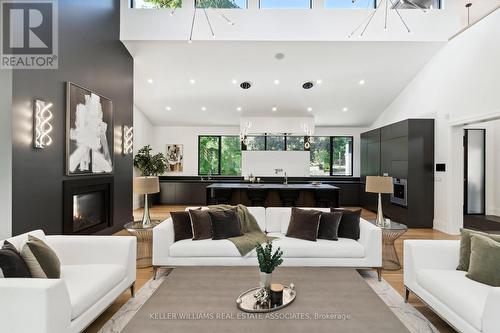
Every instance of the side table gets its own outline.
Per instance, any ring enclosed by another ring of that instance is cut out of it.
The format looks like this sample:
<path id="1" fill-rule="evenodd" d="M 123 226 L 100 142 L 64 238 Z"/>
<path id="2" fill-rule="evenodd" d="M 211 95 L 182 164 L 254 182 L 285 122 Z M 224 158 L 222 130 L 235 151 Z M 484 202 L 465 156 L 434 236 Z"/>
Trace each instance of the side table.
<path id="1" fill-rule="evenodd" d="M 136 221 L 125 224 L 124 227 L 129 233 L 137 238 L 137 268 L 144 268 L 152 266 L 152 246 L 153 228 L 162 222 L 158 220 L 152 220 L 151 225 L 147 226 L 143 226 L 142 221 Z"/>
<path id="2" fill-rule="evenodd" d="M 382 230 L 382 243 L 383 241 L 382 255 L 383 261 L 382 268 L 386 270 L 399 270 L 401 267 L 400 263 L 394 244 L 395 240 L 399 238 L 402 235 L 407 232 L 408 228 L 406 225 L 394 222 L 391 222 L 390 225 L 387 225 L 381 228 Z"/>

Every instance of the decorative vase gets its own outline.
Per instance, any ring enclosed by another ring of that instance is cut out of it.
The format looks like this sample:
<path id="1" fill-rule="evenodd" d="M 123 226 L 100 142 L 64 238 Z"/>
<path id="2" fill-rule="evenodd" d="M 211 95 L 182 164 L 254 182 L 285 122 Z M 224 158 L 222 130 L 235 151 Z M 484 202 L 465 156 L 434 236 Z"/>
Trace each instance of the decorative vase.
<path id="1" fill-rule="evenodd" d="M 264 288 L 269 289 L 270 287 L 272 277 L 272 273 L 270 273 L 260 272 L 260 288 Z"/>

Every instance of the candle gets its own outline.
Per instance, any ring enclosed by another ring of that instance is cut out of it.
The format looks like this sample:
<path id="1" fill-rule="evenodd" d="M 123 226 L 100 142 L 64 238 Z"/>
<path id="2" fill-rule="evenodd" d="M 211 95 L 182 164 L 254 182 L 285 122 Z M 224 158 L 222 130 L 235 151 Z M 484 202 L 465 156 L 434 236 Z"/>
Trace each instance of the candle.
<path id="1" fill-rule="evenodd" d="M 284 288 L 282 284 L 271 284 L 270 289 L 270 293 L 271 307 L 277 307 L 282 305 L 283 303 L 283 290 Z"/>

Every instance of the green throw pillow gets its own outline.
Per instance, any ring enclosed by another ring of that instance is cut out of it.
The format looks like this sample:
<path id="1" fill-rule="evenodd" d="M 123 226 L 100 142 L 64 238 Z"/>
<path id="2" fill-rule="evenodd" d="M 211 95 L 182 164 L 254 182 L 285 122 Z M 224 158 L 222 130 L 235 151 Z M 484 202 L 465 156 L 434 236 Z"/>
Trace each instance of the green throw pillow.
<path id="1" fill-rule="evenodd" d="M 460 253 L 459 260 L 459 264 L 456 270 L 469 271 L 469 265 L 471 253 L 471 239 L 472 235 L 481 235 L 487 237 L 496 241 L 500 242 L 500 234 L 489 234 L 482 232 L 472 230 L 468 229 L 461 229 Z"/>
<path id="2" fill-rule="evenodd" d="M 495 287 L 500 287 L 500 243 L 488 237 L 480 235 L 473 235 L 471 238 L 471 252 L 469 270 L 466 276 L 475 281 Z"/>
<path id="3" fill-rule="evenodd" d="M 43 278 L 56 279 L 60 278 L 60 262 L 55 252 L 43 241 L 33 236 L 28 235 L 28 240 L 22 249 L 21 254 L 27 265 L 33 278 Z"/>

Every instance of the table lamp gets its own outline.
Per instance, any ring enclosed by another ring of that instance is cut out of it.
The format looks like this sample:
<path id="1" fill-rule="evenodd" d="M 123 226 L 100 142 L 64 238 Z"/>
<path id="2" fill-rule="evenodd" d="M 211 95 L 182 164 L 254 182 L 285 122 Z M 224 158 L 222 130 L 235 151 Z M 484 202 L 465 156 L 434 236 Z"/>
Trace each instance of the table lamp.
<path id="1" fill-rule="evenodd" d="M 151 177 L 147 176 L 145 177 L 138 177 L 134 178 L 133 187 L 134 193 L 137 194 L 144 195 L 144 211 L 142 221 L 143 226 L 151 226 L 151 221 L 149 212 L 149 208 L 148 195 L 160 192 L 159 181 L 159 177 Z"/>
<path id="2" fill-rule="evenodd" d="M 384 193 L 393 193 L 393 178 L 385 176 L 366 176 L 366 187 L 365 191 L 371 193 L 378 193 L 378 206 L 376 222 L 377 226 L 384 227 L 385 223 L 382 208 L 382 199 L 381 195 Z"/>

